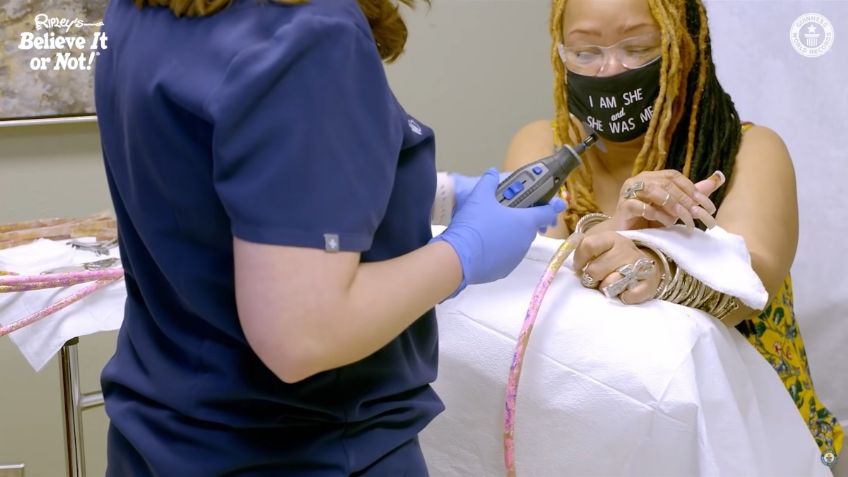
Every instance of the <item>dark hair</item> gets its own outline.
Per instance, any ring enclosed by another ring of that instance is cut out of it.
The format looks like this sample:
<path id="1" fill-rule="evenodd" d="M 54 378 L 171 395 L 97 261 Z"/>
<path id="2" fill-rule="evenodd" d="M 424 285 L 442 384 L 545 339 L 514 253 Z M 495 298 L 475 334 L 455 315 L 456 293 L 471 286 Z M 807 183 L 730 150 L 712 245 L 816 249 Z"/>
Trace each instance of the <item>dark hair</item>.
<path id="1" fill-rule="evenodd" d="M 361 9 L 368 21 L 378 50 L 381 58 L 387 62 L 391 62 L 398 58 L 404 50 L 408 34 L 406 26 L 399 12 L 399 5 L 391 0 L 357 0 Z M 176 16 L 209 16 L 218 12 L 230 4 L 232 0 L 134 0 L 136 5 L 140 8 L 147 6 L 160 6 L 169 8 Z M 271 0 L 277 3 L 287 5 L 305 4 L 308 0 Z M 413 8 L 416 0 L 399 0 L 399 2 Z M 431 0 L 422 0 L 428 4 Z"/>

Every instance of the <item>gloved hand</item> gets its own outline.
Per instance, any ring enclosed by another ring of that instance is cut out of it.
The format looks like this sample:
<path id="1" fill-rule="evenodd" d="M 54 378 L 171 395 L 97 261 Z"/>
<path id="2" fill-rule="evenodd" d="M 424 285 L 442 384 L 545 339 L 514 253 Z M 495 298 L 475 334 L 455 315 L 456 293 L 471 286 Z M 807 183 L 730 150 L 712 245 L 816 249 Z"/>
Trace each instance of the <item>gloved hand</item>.
<path id="1" fill-rule="evenodd" d="M 452 218 L 462 206 L 478 182 L 481 178 L 481 176 L 467 176 L 457 173 L 448 173 L 449 177 L 453 180 L 455 203 L 452 216 Z M 500 172 L 498 183 L 504 181 L 512 172 Z"/>
<path id="2" fill-rule="evenodd" d="M 495 194 L 499 180 L 497 169 L 490 169 L 481 178 L 464 201 L 462 205 L 458 207 L 450 224 L 444 232 L 433 239 L 433 241 L 442 240 L 451 245 L 459 257 L 463 272 L 463 280 L 455 295 L 468 284 L 486 283 L 503 278 L 513 270 L 521 261 L 535 237 L 539 229 L 555 223 L 558 214 L 565 210 L 565 203 L 559 198 L 553 199 L 550 204 L 523 209 L 506 207 L 497 202 Z"/>

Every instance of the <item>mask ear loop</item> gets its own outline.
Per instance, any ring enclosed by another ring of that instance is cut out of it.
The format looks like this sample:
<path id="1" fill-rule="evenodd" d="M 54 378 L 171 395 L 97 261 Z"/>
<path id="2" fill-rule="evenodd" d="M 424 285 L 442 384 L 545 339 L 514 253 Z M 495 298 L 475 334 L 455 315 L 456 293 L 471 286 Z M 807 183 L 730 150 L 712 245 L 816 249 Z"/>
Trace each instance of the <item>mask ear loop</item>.
<path id="1" fill-rule="evenodd" d="M 564 45 L 561 43 L 557 43 L 557 50 L 561 60 L 564 64 L 566 61 L 566 54 Z"/>
<path id="2" fill-rule="evenodd" d="M 558 249 L 549 263 L 547 268 L 537 285 L 532 296 L 522 328 L 517 340 L 507 383 L 505 403 L 503 444 L 504 448 L 504 461 L 508 477 L 516 477 L 514 441 L 514 431 L 517 391 L 526 348 L 543 299 L 550 285 L 564 261 L 578 245 L 583 237 L 582 233 L 577 232 L 569 236 Z"/>

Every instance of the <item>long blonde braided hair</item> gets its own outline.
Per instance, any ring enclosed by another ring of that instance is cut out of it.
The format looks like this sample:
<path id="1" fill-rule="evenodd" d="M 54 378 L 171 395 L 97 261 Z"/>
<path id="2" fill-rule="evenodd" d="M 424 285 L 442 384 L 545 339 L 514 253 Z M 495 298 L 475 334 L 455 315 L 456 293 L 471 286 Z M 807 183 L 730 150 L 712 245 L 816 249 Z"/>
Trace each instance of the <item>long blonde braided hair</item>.
<path id="1" fill-rule="evenodd" d="M 729 180 L 741 137 L 740 122 L 731 98 L 723 90 L 717 80 L 711 56 L 711 49 L 706 12 L 700 0 L 648 0 L 650 10 L 659 27 L 662 39 L 661 48 L 660 90 L 653 107 L 653 113 L 642 147 L 633 164 L 632 176 L 644 171 L 676 169 L 692 179 L 704 178 L 716 169 L 721 169 Z M 554 74 L 554 143 L 558 145 L 580 142 L 580 123 L 569 114 L 565 67 L 559 55 L 557 45 L 563 43 L 563 18 L 567 0 L 553 0 L 550 21 L 550 32 L 552 40 L 551 58 Z M 571 231 L 581 216 L 600 210 L 594 197 L 591 163 L 597 153 L 591 149 L 583 166 L 570 176 L 563 187 L 569 199 L 569 207 L 565 213 L 565 221 Z M 714 196 L 717 206 L 723 198 L 722 190 Z"/>

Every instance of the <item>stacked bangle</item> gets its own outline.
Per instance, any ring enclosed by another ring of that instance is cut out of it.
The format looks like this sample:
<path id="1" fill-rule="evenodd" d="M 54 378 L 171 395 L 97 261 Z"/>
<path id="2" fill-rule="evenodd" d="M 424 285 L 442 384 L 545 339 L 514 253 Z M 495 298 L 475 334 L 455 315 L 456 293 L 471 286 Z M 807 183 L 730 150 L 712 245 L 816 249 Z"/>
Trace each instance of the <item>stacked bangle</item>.
<path id="1" fill-rule="evenodd" d="M 711 288 L 688 273 L 680 267 L 676 267 L 672 276 L 670 272 L 673 261 L 662 252 L 651 246 L 637 242 L 637 246 L 649 249 L 659 257 L 665 272 L 656 296 L 655 297 L 669 302 L 701 310 L 715 317 L 721 321 L 732 312 L 739 308 L 739 304 L 736 298 L 731 295 L 721 293 Z M 668 281 L 667 276 L 673 277 Z"/>

